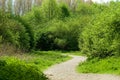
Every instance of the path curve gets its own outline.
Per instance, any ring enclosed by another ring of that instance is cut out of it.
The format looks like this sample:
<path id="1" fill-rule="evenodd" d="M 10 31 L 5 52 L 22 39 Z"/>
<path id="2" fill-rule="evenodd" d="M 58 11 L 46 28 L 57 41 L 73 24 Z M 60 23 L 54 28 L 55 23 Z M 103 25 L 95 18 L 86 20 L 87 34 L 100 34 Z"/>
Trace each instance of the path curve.
<path id="1" fill-rule="evenodd" d="M 81 56 L 71 56 L 74 58 L 70 60 L 59 64 L 57 64 L 49 68 L 48 70 L 44 71 L 44 75 L 45 73 L 49 79 L 52 80 L 120 80 L 120 76 L 111 75 L 105 74 L 80 74 L 76 72 L 76 65 L 77 67 L 79 63 L 84 61 L 88 58 Z"/>

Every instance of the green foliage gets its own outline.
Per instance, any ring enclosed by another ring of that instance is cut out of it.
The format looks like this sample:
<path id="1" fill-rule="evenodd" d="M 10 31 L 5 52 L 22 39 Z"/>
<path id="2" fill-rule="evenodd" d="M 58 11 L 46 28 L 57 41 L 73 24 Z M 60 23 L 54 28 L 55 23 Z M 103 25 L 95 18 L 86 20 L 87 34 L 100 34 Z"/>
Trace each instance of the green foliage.
<path id="1" fill-rule="evenodd" d="M 0 44 L 2 41 L 2 36 L 0 36 Z"/>
<path id="2" fill-rule="evenodd" d="M 61 52 L 47 51 L 49 52 L 43 51 L 35 51 L 29 54 L 21 54 L 23 55 L 19 54 L 21 55 L 18 54 L 10 57 L 11 56 L 1 56 L 0 59 L 0 80 L 48 80 L 45 75 L 40 71 L 42 71 L 46 69 L 50 66 L 54 64 L 62 62 L 67 60 L 71 58 L 70 57 L 63 55 L 61 55 Z"/>
<path id="3" fill-rule="evenodd" d="M 56 38 L 54 41 L 54 42 L 59 49 L 63 50 L 66 46 L 66 41 L 67 40 L 63 39 Z"/>
<path id="4" fill-rule="evenodd" d="M 42 9 L 41 9 L 44 17 L 46 18 L 44 19 L 50 20 L 56 17 L 57 17 L 59 10 L 58 12 L 58 7 L 56 1 L 54 0 L 44 0 L 42 4 Z"/>
<path id="5" fill-rule="evenodd" d="M 10 58 L 6 60 L 0 60 L 0 80 L 47 80 L 47 79 L 43 73 L 41 72 L 40 71 L 38 68 L 32 65 L 29 65 L 25 63 L 20 61 L 20 60 L 14 58 Z"/>
<path id="6" fill-rule="evenodd" d="M 70 12 L 68 7 L 66 6 L 68 5 L 62 4 L 60 6 L 59 4 L 60 12 L 59 10 L 60 14 L 59 12 L 59 18 L 62 19 L 63 19 L 70 16 Z"/>
<path id="7" fill-rule="evenodd" d="M 9 42 L 17 46 L 20 46 L 20 42 L 19 41 L 22 36 L 23 38 L 23 33 L 24 35 L 24 36 L 28 36 L 28 34 L 27 34 L 23 25 L 20 25 L 22 24 L 17 21 L 13 19 L 10 19 L 10 15 L 8 14 L 5 15 L 3 14 L 2 13 L 0 14 L 4 16 L 1 18 L 1 20 L 0 25 L 1 23 L 0 30 L 0 35 L 2 35 L 2 38 L 4 42 Z M 25 47 L 29 47 L 29 43 L 28 45 Z M 28 37 L 28 39 L 27 42 L 29 39 Z"/>
<path id="8" fill-rule="evenodd" d="M 120 14 L 119 16 L 120 8 L 119 10 L 120 3 L 118 2 L 112 2 L 108 4 L 100 4 L 76 3 L 76 5 L 72 5 L 76 8 L 74 8 L 74 12 L 65 4 L 60 1 L 58 4 L 56 0 L 44 0 L 40 7 L 37 6 L 33 8 L 30 12 L 26 13 L 24 16 L 20 17 L 10 16 L 12 15 L 2 12 L 0 14 L 0 35 L 2 38 L 1 37 L 0 41 L 7 42 L 8 42 L 20 48 L 30 50 L 28 49 L 32 49 L 49 50 L 79 50 L 83 53 L 88 54 L 89 57 L 92 58 L 96 57 L 103 58 L 114 55 L 120 55 Z"/>
<path id="9" fill-rule="evenodd" d="M 42 33 L 40 38 L 38 40 L 36 46 L 37 49 L 46 50 L 52 50 L 54 45 L 54 38 L 53 33 L 49 32 L 45 32 L 47 33 Z"/>
<path id="10" fill-rule="evenodd" d="M 25 21 L 26 22 L 31 26 L 35 33 L 35 40 L 37 40 L 41 37 L 38 35 L 40 35 L 45 32 L 44 29 L 50 25 L 52 20 L 57 19 L 63 20 L 71 15 L 70 14 L 68 7 L 64 4 L 57 4 L 55 0 L 49 1 L 50 0 L 46 0 L 44 1 L 43 1 L 42 5 L 39 7 L 35 7 L 29 12 L 22 17 Z"/>
<path id="11" fill-rule="evenodd" d="M 41 69 L 39 70 L 43 70 L 42 71 L 55 64 L 58 63 L 71 59 L 70 58 L 69 56 L 62 55 L 62 52 L 56 51 L 35 51 L 33 52 L 32 52 L 30 56 L 32 58 L 27 57 L 29 58 L 24 60 L 29 64 L 34 65 L 35 65 L 39 68 Z"/>
<path id="12" fill-rule="evenodd" d="M 97 59 L 99 58 L 92 59 L 80 64 L 79 65 L 77 69 L 80 73 L 98 73 L 113 74 L 119 74 L 120 76 L 120 58 L 118 57 L 108 57 L 104 59 Z"/>
<path id="13" fill-rule="evenodd" d="M 28 54 L 24 54 L 20 55 L 19 54 L 15 55 L 11 56 L 13 57 L 7 56 L 0 57 L 0 65 L 3 65 L 7 63 L 5 62 L 10 63 L 14 63 L 12 62 L 20 63 L 17 61 L 19 61 L 24 64 L 30 66 L 35 66 L 40 70 L 42 71 L 46 69 L 52 65 L 54 65 L 54 64 L 62 62 L 70 59 L 71 58 L 66 55 L 62 55 L 62 52 L 58 51 L 34 51 Z M 21 60 L 18 60 L 19 59 Z"/>
<path id="14" fill-rule="evenodd" d="M 24 26 L 25 30 L 28 35 L 29 36 L 22 36 L 26 34 L 24 33 L 20 35 L 21 37 L 20 41 L 22 45 L 27 44 L 29 44 L 25 46 L 27 47 L 28 46 L 30 47 L 26 49 L 34 49 L 35 47 L 35 43 L 36 45 L 35 40 L 35 34 L 33 30 L 31 29 L 33 29 L 26 21 L 25 23 L 25 19 L 24 21 L 21 17 L 17 16 L 13 16 L 14 19 L 18 21 L 20 22 L 18 23 L 20 23 Z"/>
<path id="15" fill-rule="evenodd" d="M 82 15 L 91 14 L 92 14 L 92 10 L 91 5 L 89 5 L 85 3 L 80 3 L 79 6 L 78 6 L 76 11 Z"/>
<path id="16" fill-rule="evenodd" d="M 75 21 L 74 19 L 69 19 L 71 20 L 66 19 L 65 22 L 64 22 L 60 20 L 54 19 L 56 20 L 52 20 L 51 22 L 40 36 L 39 40 L 38 38 L 37 48 L 43 50 L 78 50 L 78 38 L 79 32 L 81 28 L 79 21 L 80 20 Z"/>
<path id="17" fill-rule="evenodd" d="M 116 12 L 114 9 L 116 7 L 112 5 L 115 4 L 117 5 L 115 6 L 119 6 L 119 3 L 112 3 L 106 8 L 104 8 L 103 12 L 96 15 L 96 18 L 92 18 L 91 22 L 84 28 L 84 30 L 81 35 L 80 40 L 82 41 L 78 42 L 81 44 L 80 47 L 84 53 L 88 53 L 88 54 L 91 58 L 95 57 L 104 58 L 108 56 L 116 55 L 120 55 L 118 54 L 120 53 L 118 48 L 120 48 L 119 45 L 120 38 L 119 35 L 120 35 L 118 29 L 119 31 L 119 13 L 120 9 L 117 8 Z"/>
<path id="18" fill-rule="evenodd" d="M 5 66 L 7 64 L 4 60 L 0 60 L 0 67 Z"/>
<path id="19" fill-rule="evenodd" d="M 42 13 L 41 7 L 34 7 L 31 11 L 27 13 L 23 16 L 22 17 L 23 21 L 28 24 L 30 25 L 26 27 L 29 27 L 31 29 L 29 30 L 30 32 L 32 28 L 31 36 L 33 36 L 33 42 L 31 42 L 35 44 L 34 45 L 36 44 L 36 40 L 39 39 L 38 35 L 40 35 L 42 31 L 43 28 L 46 27 L 46 20 L 44 16 L 43 15 L 43 11 Z M 31 39 L 31 41 L 32 41 L 32 40 Z"/>
<path id="20" fill-rule="evenodd" d="M 33 9 L 29 12 L 27 13 L 23 16 L 22 17 L 27 23 L 35 27 L 38 27 L 36 26 L 43 22 L 45 21 L 45 17 L 43 11 L 42 12 L 42 7 L 33 7 Z"/>
<path id="21" fill-rule="evenodd" d="M 94 72 L 94 73 L 98 72 L 102 73 L 106 72 L 109 73 L 114 72 L 118 74 L 120 74 L 119 65 L 119 58 L 115 59 L 114 57 L 107 58 L 109 56 L 120 56 L 120 2 L 112 2 L 108 4 L 96 4 L 78 3 L 75 5 L 70 6 L 74 9 L 74 11 L 70 10 L 70 7 L 69 7 L 65 4 L 61 3 L 57 3 L 56 0 L 44 0 L 41 6 L 36 6 L 29 12 L 21 16 L 12 15 L 3 11 L 0 11 L 0 49 L 2 45 L 3 46 L 0 52 L 2 52 L 10 48 L 8 51 L 11 53 L 10 50 L 11 49 L 15 47 L 9 48 L 12 46 L 10 45 L 17 47 L 14 50 L 17 48 L 29 51 L 29 50 L 33 49 L 34 50 L 60 50 L 65 51 L 80 50 L 82 54 L 83 53 L 88 55 L 90 59 L 94 59 L 92 60 L 88 60 L 87 62 L 83 63 L 81 67 L 79 67 L 79 70 L 86 73 L 90 72 Z M 68 59 L 68 57 L 64 56 L 59 55 L 61 54 L 56 54 L 53 52 L 42 52 L 36 51 L 21 63 L 19 60 L 12 61 L 8 59 L 2 60 L 0 60 L 0 80 L 25 80 L 29 79 L 30 80 L 38 80 L 42 78 L 42 76 L 44 80 L 44 75 L 34 66 L 39 66 L 41 70 L 43 70 L 52 65 L 56 63 L 58 63 Z M 9 44 L 8 46 L 4 46 L 5 44 Z M 8 11 L 12 12 L 11 11 L 12 7 Z M 106 66 L 106 64 L 110 65 L 111 66 Z M 100 59 L 102 58 L 106 58 L 107 59 Z M 80 52 L 76 53 L 74 54 L 80 54 L 78 53 Z M 112 62 L 117 62 L 113 65 L 114 63 Z M 18 9 L 18 13 L 20 12 Z M 24 75 L 28 74 L 28 76 Z M 100 66 L 97 65 L 100 64 Z"/>
<path id="22" fill-rule="evenodd" d="M 20 48 L 24 50 L 32 49 L 35 45 L 34 34 L 34 33 L 30 27 L 31 26 L 27 25 L 27 23 L 23 21 L 20 17 L 15 16 L 5 12 L 0 12 L 0 35 L 2 36 L 2 40 L 0 40 L 4 43 L 10 43 L 18 48 Z"/>

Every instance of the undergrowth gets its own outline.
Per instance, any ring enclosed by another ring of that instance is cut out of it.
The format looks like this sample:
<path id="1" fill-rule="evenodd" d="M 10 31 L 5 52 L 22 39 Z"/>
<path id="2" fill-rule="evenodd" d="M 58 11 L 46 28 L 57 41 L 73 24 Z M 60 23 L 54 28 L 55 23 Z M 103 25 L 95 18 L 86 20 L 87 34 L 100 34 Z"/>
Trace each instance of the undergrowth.
<path id="1" fill-rule="evenodd" d="M 108 74 L 115 74 L 120 75 L 120 58 L 118 57 L 108 57 L 104 59 L 99 59 L 97 58 L 89 60 L 87 60 L 87 61 L 80 64 L 79 65 L 77 68 L 77 70 L 81 73 L 93 73 Z"/>
<path id="2" fill-rule="evenodd" d="M 0 80 L 47 80 L 46 76 L 35 66 L 34 65 L 26 64 L 25 62 L 18 59 L 14 57 L 10 57 L 8 58 L 7 56 L 5 60 L 5 58 L 0 60 Z"/>
<path id="3" fill-rule="evenodd" d="M 41 72 L 43 71 L 52 65 L 58 63 L 65 61 L 69 59 L 70 59 L 70 57 L 63 55 L 62 55 L 58 52 L 51 52 L 47 51 L 49 52 L 43 51 L 34 51 L 34 52 L 27 54 L 21 54 L 23 55 L 18 54 L 9 56 L 1 56 L 0 59 L 0 80 L 47 80 L 46 76 Z"/>

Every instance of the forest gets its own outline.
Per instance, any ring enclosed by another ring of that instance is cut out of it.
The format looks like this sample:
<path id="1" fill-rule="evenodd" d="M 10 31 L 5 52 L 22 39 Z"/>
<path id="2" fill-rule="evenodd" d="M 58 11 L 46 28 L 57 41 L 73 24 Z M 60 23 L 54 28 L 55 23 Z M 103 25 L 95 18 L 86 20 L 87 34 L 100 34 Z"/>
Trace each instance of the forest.
<path id="1" fill-rule="evenodd" d="M 83 0 L 0 0 L 0 80 L 47 80 L 46 76 L 43 73 L 43 71 L 53 64 L 59 63 L 70 59 L 70 57 L 61 55 L 61 53 L 67 54 L 68 53 L 75 53 L 78 55 L 85 55 L 88 57 L 87 61 L 81 64 L 77 68 L 78 72 L 89 73 L 110 73 L 120 75 L 120 58 L 119 60 L 120 54 L 120 1 L 104 3 L 100 4 L 92 2 L 92 0 L 85 1 Z M 111 64 L 107 69 L 103 67 L 107 67 L 105 64 Z M 96 67 L 98 63 L 103 66 Z"/>

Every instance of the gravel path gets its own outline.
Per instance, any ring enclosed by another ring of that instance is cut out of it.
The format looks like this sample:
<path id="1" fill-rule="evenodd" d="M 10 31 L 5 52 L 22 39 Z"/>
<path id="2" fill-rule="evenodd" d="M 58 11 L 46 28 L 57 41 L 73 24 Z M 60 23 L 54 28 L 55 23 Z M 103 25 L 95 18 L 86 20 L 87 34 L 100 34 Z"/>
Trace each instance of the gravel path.
<path id="1" fill-rule="evenodd" d="M 62 64 L 57 64 L 49 68 L 48 70 L 44 71 L 44 75 L 45 73 L 49 79 L 52 80 L 120 80 L 120 77 L 119 76 L 104 74 L 80 74 L 75 71 L 77 70 L 75 70 L 77 65 L 81 62 L 85 61 L 87 58 L 82 56 L 71 56 L 74 58 L 66 62 L 60 63 Z"/>

